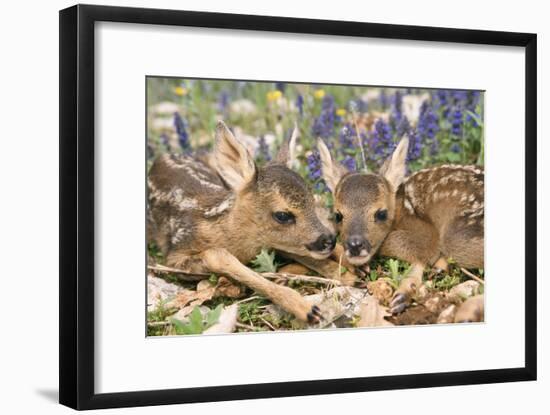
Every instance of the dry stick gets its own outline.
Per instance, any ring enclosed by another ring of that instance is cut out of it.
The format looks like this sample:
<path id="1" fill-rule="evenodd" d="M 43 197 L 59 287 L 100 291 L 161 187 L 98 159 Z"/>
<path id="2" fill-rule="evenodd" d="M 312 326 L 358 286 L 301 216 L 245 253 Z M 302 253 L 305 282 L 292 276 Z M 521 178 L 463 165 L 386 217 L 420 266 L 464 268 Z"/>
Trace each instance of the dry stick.
<path id="1" fill-rule="evenodd" d="M 273 326 L 272 324 L 271 324 L 266 320 L 262 317 L 259 317 L 261 321 L 269 327 L 272 331 L 276 331 L 276 330 Z"/>
<path id="2" fill-rule="evenodd" d="M 484 285 L 484 280 L 474 274 L 470 272 L 466 269 L 461 267 L 462 268 L 460 268 L 462 272 L 474 280 L 483 285 Z"/>
<path id="3" fill-rule="evenodd" d="M 261 273 L 262 276 L 269 279 L 282 279 L 298 281 L 310 282 L 319 283 L 327 285 L 333 284 L 339 286 L 343 284 L 339 281 L 334 279 L 330 279 L 321 277 L 309 276 L 297 274 L 277 273 L 265 272 L 267 273 Z"/>
<path id="4" fill-rule="evenodd" d="M 256 329 L 257 328 L 251 325 L 243 324 L 245 323 L 236 322 L 236 327 L 243 328 L 250 330 L 251 330 L 255 331 Z"/>
<path id="5" fill-rule="evenodd" d="M 341 281 L 319 277 L 296 274 L 280 273 L 271 273 L 267 272 L 259 274 L 266 278 L 271 279 L 281 279 L 290 280 L 319 283 L 327 285 L 333 284 L 336 285 L 342 285 Z M 148 269 L 155 271 L 176 273 L 191 276 L 209 277 L 211 274 L 192 274 L 180 269 L 165 266 L 157 264 L 153 265 L 148 265 Z"/>
<path id="6" fill-rule="evenodd" d="M 176 268 L 168 267 L 163 265 L 157 264 L 153 265 L 148 265 L 147 268 L 154 271 L 175 273 L 193 277 L 209 277 L 210 275 L 211 274 L 201 273 L 190 273 L 180 269 Z"/>
<path id="7" fill-rule="evenodd" d="M 153 327 L 159 326 L 163 326 L 171 324 L 171 322 L 169 321 L 156 321 L 154 322 L 147 322 L 147 325 Z"/>

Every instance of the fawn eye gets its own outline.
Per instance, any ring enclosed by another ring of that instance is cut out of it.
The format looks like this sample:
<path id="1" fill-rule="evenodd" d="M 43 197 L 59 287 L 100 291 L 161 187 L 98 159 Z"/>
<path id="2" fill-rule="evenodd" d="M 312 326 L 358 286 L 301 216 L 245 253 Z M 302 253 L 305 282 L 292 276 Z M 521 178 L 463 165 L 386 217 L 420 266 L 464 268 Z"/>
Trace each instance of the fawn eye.
<path id="1" fill-rule="evenodd" d="M 376 221 L 386 221 L 387 219 L 387 210 L 385 209 L 381 209 L 377 210 L 374 216 Z"/>
<path id="2" fill-rule="evenodd" d="M 278 223 L 283 224 L 291 224 L 295 223 L 295 217 L 292 213 L 288 212 L 281 211 L 277 211 L 272 214 L 272 216 Z"/>
<path id="3" fill-rule="evenodd" d="M 343 215 L 339 212 L 335 212 L 333 216 L 334 221 L 338 224 L 342 222 L 343 218 Z"/>

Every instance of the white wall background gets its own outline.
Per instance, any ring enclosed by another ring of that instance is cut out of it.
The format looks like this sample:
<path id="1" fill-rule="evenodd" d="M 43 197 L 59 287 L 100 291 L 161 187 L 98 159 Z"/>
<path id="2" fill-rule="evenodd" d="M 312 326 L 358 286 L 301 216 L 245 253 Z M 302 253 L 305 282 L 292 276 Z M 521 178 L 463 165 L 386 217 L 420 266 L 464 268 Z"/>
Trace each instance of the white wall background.
<path id="1" fill-rule="evenodd" d="M 2 9 L 1 39 L 0 118 L 2 122 L 0 148 L 1 213 L 0 218 L 0 255 L 1 261 L 0 318 L 3 326 L 0 347 L 0 408 L 3 413 L 69 413 L 67 409 L 56 404 L 57 392 L 58 181 L 58 10 L 71 5 L 70 1 L 55 0 L 47 2 L 5 2 Z M 550 334 L 542 328 L 550 312 L 549 301 L 542 296 L 547 287 L 542 277 L 548 267 L 542 263 L 550 230 L 542 212 L 550 207 L 548 192 L 541 191 L 550 175 L 550 166 L 543 166 L 542 155 L 550 151 L 550 144 L 542 139 L 548 130 L 548 123 L 543 122 L 544 107 L 542 101 L 550 98 L 549 84 L 541 76 L 548 63 L 550 44 L 546 40 L 550 34 L 544 2 L 529 0 L 509 2 L 484 2 L 465 0 L 458 2 L 390 0 L 379 2 L 355 2 L 348 0 L 317 2 L 233 0 L 229 3 L 222 0 L 180 1 L 111 0 L 108 4 L 119 5 L 304 17 L 484 29 L 535 32 L 539 34 L 539 246 L 539 382 L 521 383 L 277 399 L 121 410 L 127 413 L 260 413 L 264 414 L 305 411 L 328 415 L 346 409 L 349 413 L 395 413 L 424 414 L 437 413 L 458 414 L 466 411 L 500 413 L 542 412 L 550 408 L 548 395 L 550 367 L 544 353 Z M 475 353 L 474 347 L 463 353 Z"/>

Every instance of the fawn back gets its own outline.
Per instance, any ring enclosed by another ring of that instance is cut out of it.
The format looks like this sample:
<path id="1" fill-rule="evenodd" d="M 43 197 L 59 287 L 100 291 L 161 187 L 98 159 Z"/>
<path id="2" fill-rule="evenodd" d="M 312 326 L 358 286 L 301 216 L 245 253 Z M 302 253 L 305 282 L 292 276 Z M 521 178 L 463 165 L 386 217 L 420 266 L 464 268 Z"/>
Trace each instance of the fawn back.
<path id="1" fill-rule="evenodd" d="M 405 178 L 408 138 L 403 138 L 392 155 L 383 165 L 378 173 L 348 173 L 331 158 L 328 148 L 320 140 L 319 147 L 325 181 L 334 194 L 334 217 L 342 239 L 348 261 L 356 265 L 366 264 L 378 250 L 385 255 L 396 256 L 413 263 L 432 264 L 441 257 L 451 257 L 464 267 L 483 267 L 484 203 L 484 169 L 478 166 L 442 165 L 421 170 Z"/>
<path id="2" fill-rule="evenodd" d="M 225 248 L 244 264 L 255 257 L 262 248 L 271 248 L 299 255 L 317 258 L 327 258 L 335 246 L 335 234 L 322 224 L 315 212 L 315 201 L 312 193 L 302 178 L 287 166 L 291 163 L 289 141 L 285 144 L 274 162 L 260 168 L 254 162 L 247 150 L 234 136 L 223 122 L 219 122 L 216 131 L 215 147 L 212 153 L 201 157 L 194 157 L 179 155 L 164 155 L 155 160 L 148 177 L 148 238 L 156 242 L 169 260 L 172 253 L 193 255 L 210 248 Z M 290 141 L 296 141 L 297 130 Z"/>

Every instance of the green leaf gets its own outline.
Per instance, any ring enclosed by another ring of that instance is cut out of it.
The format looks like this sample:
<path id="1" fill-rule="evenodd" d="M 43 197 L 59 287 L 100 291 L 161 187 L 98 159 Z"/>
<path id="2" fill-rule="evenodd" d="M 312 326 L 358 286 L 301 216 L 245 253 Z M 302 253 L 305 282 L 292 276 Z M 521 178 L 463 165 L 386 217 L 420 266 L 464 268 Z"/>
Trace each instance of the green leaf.
<path id="1" fill-rule="evenodd" d="M 223 309 L 223 304 L 219 304 L 214 310 L 210 310 L 207 314 L 206 319 L 206 324 L 205 329 L 210 327 L 215 324 L 218 323 L 221 313 Z"/>
<path id="2" fill-rule="evenodd" d="M 277 272 L 278 265 L 275 261 L 275 253 L 269 251 L 264 248 L 261 251 L 251 263 L 252 267 L 255 271 L 260 273 L 265 272 Z"/>
<path id="3" fill-rule="evenodd" d="M 371 270 L 369 275 L 369 279 L 372 281 L 376 281 L 378 279 L 378 275 L 376 270 Z"/>
<path id="4" fill-rule="evenodd" d="M 400 279 L 399 270 L 399 264 L 398 260 L 393 259 L 389 259 L 387 263 L 390 271 L 391 277 L 393 279 Z"/>
<path id="5" fill-rule="evenodd" d="M 194 334 L 198 334 L 202 333 L 203 329 L 203 319 L 202 314 L 199 307 L 195 306 L 189 317 L 189 325 Z"/>
<path id="6" fill-rule="evenodd" d="M 446 155 L 448 161 L 453 163 L 458 162 L 461 160 L 461 155 L 458 153 L 451 152 L 447 152 Z"/>

